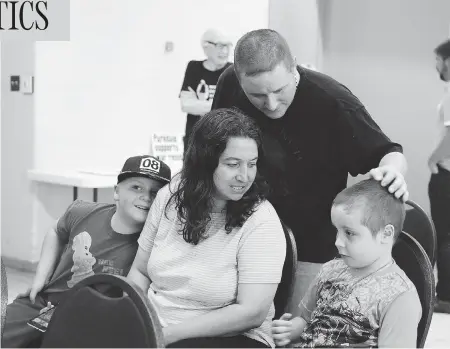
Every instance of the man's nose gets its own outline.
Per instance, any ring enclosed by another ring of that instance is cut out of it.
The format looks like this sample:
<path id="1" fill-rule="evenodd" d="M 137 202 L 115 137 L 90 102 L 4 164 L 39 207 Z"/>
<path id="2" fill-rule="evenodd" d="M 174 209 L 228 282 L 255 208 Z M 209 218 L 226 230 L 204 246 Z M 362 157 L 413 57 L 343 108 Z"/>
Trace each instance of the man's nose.
<path id="1" fill-rule="evenodd" d="M 271 111 L 275 111 L 277 109 L 278 103 L 277 99 L 274 94 L 269 94 L 266 101 L 266 109 L 267 109 Z"/>

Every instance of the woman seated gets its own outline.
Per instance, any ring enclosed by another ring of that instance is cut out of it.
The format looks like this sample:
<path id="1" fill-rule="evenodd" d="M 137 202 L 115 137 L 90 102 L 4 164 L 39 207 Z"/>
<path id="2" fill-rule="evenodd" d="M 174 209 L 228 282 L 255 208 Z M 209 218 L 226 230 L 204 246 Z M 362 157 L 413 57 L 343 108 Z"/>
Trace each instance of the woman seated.
<path id="1" fill-rule="evenodd" d="M 286 243 L 281 223 L 275 210 L 266 199 L 268 189 L 265 182 L 258 174 L 257 167 L 263 160 L 261 134 L 254 121 L 236 109 L 219 109 L 206 114 L 195 126 L 189 142 L 182 171 L 170 183 L 160 190 L 152 206 L 139 240 L 139 248 L 128 278 L 142 289 L 156 306 L 163 329 L 167 347 L 262 347 L 275 346 L 271 334 L 271 321 L 274 315 L 273 299 L 281 278 L 286 249 Z"/>

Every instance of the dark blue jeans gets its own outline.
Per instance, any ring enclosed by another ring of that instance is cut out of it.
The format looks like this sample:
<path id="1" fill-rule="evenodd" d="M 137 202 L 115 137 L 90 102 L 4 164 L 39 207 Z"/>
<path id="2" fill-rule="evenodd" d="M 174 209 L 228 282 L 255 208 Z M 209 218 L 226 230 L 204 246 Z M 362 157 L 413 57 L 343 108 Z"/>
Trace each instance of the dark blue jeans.
<path id="1" fill-rule="evenodd" d="M 436 290 L 437 292 L 437 298 L 441 300 L 450 301 L 450 172 L 438 166 L 439 170 L 438 174 L 432 174 L 430 180 L 428 189 L 430 202 L 431 214 L 436 229 L 437 237 L 437 261 L 438 281 Z"/>

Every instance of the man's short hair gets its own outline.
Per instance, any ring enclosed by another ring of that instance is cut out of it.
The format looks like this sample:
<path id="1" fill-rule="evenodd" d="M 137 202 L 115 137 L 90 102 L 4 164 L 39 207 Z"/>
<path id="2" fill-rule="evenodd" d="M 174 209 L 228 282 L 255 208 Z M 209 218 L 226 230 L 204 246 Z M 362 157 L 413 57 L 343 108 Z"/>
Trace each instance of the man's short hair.
<path id="1" fill-rule="evenodd" d="M 276 31 L 269 29 L 259 29 L 247 33 L 239 39 L 234 52 L 234 65 L 238 79 L 242 73 L 244 76 L 254 76 L 264 72 L 272 71 L 278 64 L 283 63 L 287 69 L 292 69 L 295 65 L 295 61 L 292 55 L 289 47 L 285 39 Z"/>
<path id="2" fill-rule="evenodd" d="M 438 56 L 439 56 L 444 60 L 448 59 L 450 56 L 450 39 L 448 39 L 435 48 L 434 53 Z"/>
<path id="3" fill-rule="evenodd" d="M 395 241 L 402 230 L 405 217 L 405 205 L 401 200 L 396 198 L 393 194 L 389 192 L 387 188 L 381 186 L 380 182 L 373 179 L 368 179 L 357 183 L 352 186 L 345 189 L 338 194 L 333 202 L 333 206 L 343 205 L 345 210 L 349 212 L 353 209 L 361 209 L 362 215 L 361 220 L 361 224 L 365 226 L 371 231 L 374 236 L 388 224 L 393 225 L 395 231 L 394 236 Z"/>

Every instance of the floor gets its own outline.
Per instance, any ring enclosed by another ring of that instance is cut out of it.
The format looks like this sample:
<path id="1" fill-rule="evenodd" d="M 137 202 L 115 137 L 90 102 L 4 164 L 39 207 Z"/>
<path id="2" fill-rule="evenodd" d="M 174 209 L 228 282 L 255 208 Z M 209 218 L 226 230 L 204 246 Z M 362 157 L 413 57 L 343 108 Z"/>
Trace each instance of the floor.
<path id="1" fill-rule="evenodd" d="M 425 346 L 427 348 L 450 348 L 450 337 L 447 332 L 450 327 L 450 314 L 443 314 L 435 313 L 433 317 Z M 32 281 L 33 274 L 27 272 L 19 271 L 15 269 L 7 268 L 8 286 L 8 298 L 10 302 L 15 298 L 17 294 L 26 290 Z"/>

